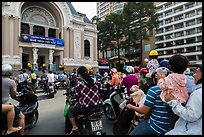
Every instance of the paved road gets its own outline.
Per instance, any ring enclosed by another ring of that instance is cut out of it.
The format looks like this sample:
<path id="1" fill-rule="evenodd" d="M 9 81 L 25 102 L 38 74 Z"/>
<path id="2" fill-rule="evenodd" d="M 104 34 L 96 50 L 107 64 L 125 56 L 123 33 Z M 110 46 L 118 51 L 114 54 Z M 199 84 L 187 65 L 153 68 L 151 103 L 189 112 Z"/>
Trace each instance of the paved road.
<path id="1" fill-rule="evenodd" d="M 65 96 L 61 95 L 66 91 L 64 90 L 59 90 L 55 98 L 49 99 L 51 98 L 46 97 L 44 93 L 37 93 L 37 94 L 39 101 L 39 118 L 36 127 L 32 128 L 34 129 L 29 129 L 25 131 L 25 134 L 28 135 L 65 135 L 64 128 L 64 120 L 63 111 L 65 103 Z M 108 120 L 104 115 L 103 119 L 103 123 L 104 131 L 105 131 L 107 135 L 113 135 L 112 130 L 112 121 Z M 11 102 L 15 104 L 18 104 L 18 102 L 14 100 L 11 99 Z"/>

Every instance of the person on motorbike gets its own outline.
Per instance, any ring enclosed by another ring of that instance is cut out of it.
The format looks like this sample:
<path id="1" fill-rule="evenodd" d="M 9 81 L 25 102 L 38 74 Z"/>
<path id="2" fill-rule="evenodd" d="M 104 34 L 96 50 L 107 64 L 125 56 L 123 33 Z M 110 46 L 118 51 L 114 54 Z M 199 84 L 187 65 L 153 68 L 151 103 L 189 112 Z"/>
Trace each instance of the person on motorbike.
<path id="1" fill-rule="evenodd" d="M 118 84 L 120 84 L 120 79 L 117 73 L 117 69 L 116 68 L 112 68 L 110 72 L 112 76 L 112 80 L 108 82 L 107 83 L 112 86 L 114 87 Z"/>
<path id="2" fill-rule="evenodd" d="M 126 72 L 126 78 L 125 76 L 121 82 L 121 85 L 124 85 L 127 89 L 128 97 L 131 93 L 130 88 L 134 85 L 138 85 L 138 80 L 136 76 L 134 74 L 134 68 L 131 66 L 127 66 L 125 70 Z"/>
<path id="3" fill-rule="evenodd" d="M 9 95 L 13 98 L 17 97 L 16 96 L 16 85 L 15 81 L 9 78 L 12 74 L 12 66 L 9 64 L 2 64 L 2 104 L 10 104 L 9 99 Z M 15 115 L 15 116 L 19 118 L 19 126 L 23 128 L 20 129 L 20 135 L 24 135 L 25 119 L 25 117 L 23 113 L 14 105 Z"/>
<path id="4" fill-rule="evenodd" d="M 49 86 L 49 84 L 54 84 L 55 80 L 55 76 L 51 70 L 50 70 L 48 74 L 47 75 L 48 80 L 47 81 L 47 86 Z"/>
<path id="5" fill-rule="evenodd" d="M 44 92 L 47 91 L 47 81 L 48 79 L 47 74 L 45 70 L 42 71 L 41 80 L 43 87 Z"/>
<path id="6" fill-rule="evenodd" d="M 20 127 L 13 127 L 13 123 L 15 116 L 15 114 L 14 105 L 4 104 L 2 104 L 2 113 L 5 113 L 7 116 L 7 129 L 8 127 L 6 134 L 7 135 L 12 133 L 15 132 L 19 131 L 22 127 L 18 126 Z"/>
<path id="7" fill-rule="evenodd" d="M 71 104 L 68 108 L 68 116 L 72 125 L 72 129 L 70 133 L 70 134 L 74 134 L 78 131 L 78 127 L 75 121 L 75 114 L 78 112 L 83 112 L 86 110 L 88 110 L 94 108 L 103 104 L 100 91 L 104 91 L 107 89 L 100 83 L 94 83 L 94 81 L 90 76 L 86 67 L 82 66 L 80 66 L 77 71 L 78 77 L 79 75 L 78 82 L 78 83 L 75 88 L 74 93 L 72 98 L 75 100 L 72 100 Z"/>

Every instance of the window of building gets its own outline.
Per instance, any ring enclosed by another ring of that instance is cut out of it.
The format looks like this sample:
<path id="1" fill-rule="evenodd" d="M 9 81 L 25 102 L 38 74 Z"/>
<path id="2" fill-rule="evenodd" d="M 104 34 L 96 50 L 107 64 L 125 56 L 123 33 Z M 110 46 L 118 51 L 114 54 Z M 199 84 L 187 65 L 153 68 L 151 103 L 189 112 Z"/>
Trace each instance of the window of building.
<path id="1" fill-rule="evenodd" d="M 166 11 L 165 16 L 168 16 L 172 14 L 173 12 L 171 10 L 167 12 Z"/>
<path id="2" fill-rule="evenodd" d="M 202 23 L 202 18 L 198 18 L 200 19 L 197 19 L 197 23 L 200 24 L 198 23 Z"/>
<path id="3" fill-rule="evenodd" d="M 196 2 L 194 2 L 190 3 L 190 4 L 185 6 L 185 9 L 188 9 L 194 7 L 195 3 Z"/>
<path id="4" fill-rule="evenodd" d="M 195 16 L 195 12 L 194 11 L 192 12 L 186 13 L 186 16 L 184 17 L 188 18 L 194 16 Z"/>
<path id="5" fill-rule="evenodd" d="M 187 35 L 195 34 L 195 29 L 190 29 L 192 30 L 187 30 L 186 32 L 186 36 Z"/>
<path id="6" fill-rule="evenodd" d="M 197 42 L 202 42 L 202 36 L 198 36 L 200 37 L 197 37 Z"/>
<path id="7" fill-rule="evenodd" d="M 190 20 L 192 21 L 186 22 L 186 27 L 190 26 L 195 25 L 195 20 Z"/>
<path id="8" fill-rule="evenodd" d="M 184 40 L 177 40 L 179 41 L 175 41 L 175 45 L 183 45 L 184 44 Z"/>
<path id="9" fill-rule="evenodd" d="M 157 34 L 163 33 L 163 28 L 157 30 Z"/>
<path id="10" fill-rule="evenodd" d="M 175 34 L 175 38 L 178 37 L 180 37 L 184 35 L 183 32 L 184 31 L 176 33 Z"/>
<path id="11" fill-rule="evenodd" d="M 171 25 L 170 27 L 166 27 L 165 29 L 165 33 L 166 32 L 173 30 L 173 27 Z"/>
<path id="12" fill-rule="evenodd" d="M 173 38 L 173 34 L 169 34 L 165 36 L 166 38 L 166 40 L 171 39 Z"/>
<path id="13" fill-rule="evenodd" d="M 188 38 L 190 39 L 186 39 L 186 44 L 196 43 L 194 42 L 196 42 L 195 38 Z"/>
<path id="14" fill-rule="evenodd" d="M 197 28 L 197 33 L 203 32 L 202 31 L 202 27 L 198 27 L 200 28 Z"/>
<path id="15" fill-rule="evenodd" d="M 174 17 L 174 21 L 178 21 L 182 19 L 183 19 L 183 15 L 179 15 L 179 16 Z"/>
<path id="16" fill-rule="evenodd" d="M 38 35 L 45 36 L 45 28 L 40 26 L 34 25 L 33 28 L 33 33 L 34 35 Z"/>
<path id="17" fill-rule="evenodd" d="M 56 29 L 49 28 L 48 32 L 48 36 L 51 37 L 57 38 L 56 37 Z"/>
<path id="18" fill-rule="evenodd" d="M 21 34 L 30 34 L 29 29 L 29 25 L 25 23 L 21 23 Z"/>
<path id="19" fill-rule="evenodd" d="M 89 57 L 90 57 L 90 42 L 87 40 L 85 40 L 84 43 L 84 56 Z"/>
<path id="20" fill-rule="evenodd" d="M 173 46 L 173 42 L 167 42 L 166 45 L 166 47 L 170 47 Z"/>
<path id="21" fill-rule="evenodd" d="M 172 18 L 165 20 L 165 24 L 171 23 L 172 22 Z"/>
<path id="22" fill-rule="evenodd" d="M 176 24 L 175 27 L 175 29 L 178 29 L 183 28 L 183 23 L 179 23 L 181 24 Z"/>
<path id="23" fill-rule="evenodd" d="M 181 11 L 183 11 L 183 7 L 180 8 L 176 9 L 175 8 L 174 12 L 177 13 Z"/>

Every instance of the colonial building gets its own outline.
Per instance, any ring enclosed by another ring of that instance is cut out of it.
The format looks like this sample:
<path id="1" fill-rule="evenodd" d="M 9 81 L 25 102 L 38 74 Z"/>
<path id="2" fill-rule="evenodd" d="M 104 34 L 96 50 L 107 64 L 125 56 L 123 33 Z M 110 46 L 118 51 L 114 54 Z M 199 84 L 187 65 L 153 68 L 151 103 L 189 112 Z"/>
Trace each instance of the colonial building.
<path id="1" fill-rule="evenodd" d="M 49 64 L 51 71 L 53 68 L 53 64 L 60 65 L 64 65 L 64 70 L 71 70 L 80 66 L 84 64 L 90 64 L 94 69 L 98 69 L 97 54 L 97 27 L 87 18 L 85 14 L 80 13 L 76 11 L 70 2 L 2 2 L 2 63 L 10 63 L 16 71 L 22 68 L 26 68 L 28 63 L 30 62 L 33 68 L 40 67 L 44 64 Z"/>

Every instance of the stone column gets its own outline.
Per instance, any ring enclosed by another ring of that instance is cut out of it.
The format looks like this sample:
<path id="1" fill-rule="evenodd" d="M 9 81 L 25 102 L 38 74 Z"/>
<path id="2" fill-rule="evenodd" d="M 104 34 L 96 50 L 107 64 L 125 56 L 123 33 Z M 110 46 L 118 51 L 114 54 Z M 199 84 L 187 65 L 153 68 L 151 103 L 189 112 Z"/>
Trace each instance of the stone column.
<path id="1" fill-rule="evenodd" d="M 47 27 L 45 27 L 45 37 L 48 37 L 49 33 L 48 35 L 49 28 Z"/>
<path id="2" fill-rule="evenodd" d="M 38 53 L 37 55 L 38 49 L 36 48 L 34 48 L 32 49 L 33 53 L 33 69 L 35 69 L 35 67 L 38 67 L 37 61 L 38 59 Z"/>
<path id="3" fill-rule="evenodd" d="M 53 70 L 53 56 L 54 50 L 50 49 L 49 52 L 49 58 L 50 64 L 49 62 L 50 66 L 50 70 Z"/>
<path id="4" fill-rule="evenodd" d="M 29 24 L 29 26 L 30 30 L 29 30 L 31 35 L 33 35 L 33 29 L 34 25 L 33 24 Z"/>

